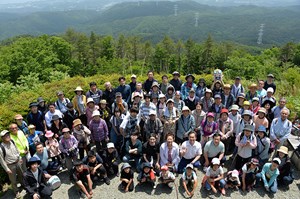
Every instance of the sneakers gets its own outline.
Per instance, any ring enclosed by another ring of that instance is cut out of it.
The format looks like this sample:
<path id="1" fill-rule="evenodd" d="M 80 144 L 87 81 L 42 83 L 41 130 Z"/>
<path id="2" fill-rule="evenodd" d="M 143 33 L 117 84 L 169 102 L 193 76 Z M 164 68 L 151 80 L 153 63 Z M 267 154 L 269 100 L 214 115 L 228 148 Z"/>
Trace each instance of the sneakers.
<path id="1" fill-rule="evenodd" d="M 107 177 L 106 178 L 105 176 L 104 181 L 107 185 L 110 185 L 110 179 Z"/>

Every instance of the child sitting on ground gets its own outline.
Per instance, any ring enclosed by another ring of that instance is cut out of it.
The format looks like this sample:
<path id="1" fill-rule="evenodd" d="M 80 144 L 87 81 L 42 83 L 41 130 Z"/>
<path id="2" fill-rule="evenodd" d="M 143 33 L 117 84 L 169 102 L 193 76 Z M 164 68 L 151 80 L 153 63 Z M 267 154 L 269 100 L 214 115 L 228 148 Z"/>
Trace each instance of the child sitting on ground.
<path id="1" fill-rule="evenodd" d="M 156 181 L 155 172 L 154 172 L 152 167 L 150 163 L 148 162 L 144 162 L 142 166 L 142 169 L 137 178 L 138 181 L 140 185 L 144 183 L 150 183 L 151 185 L 154 189 L 156 188 L 155 181 Z"/>
<path id="2" fill-rule="evenodd" d="M 185 169 L 184 173 L 182 174 L 182 178 L 183 186 L 188 196 L 191 197 L 193 196 L 196 190 L 198 182 L 197 180 L 197 176 L 195 171 L 194 170 L 193 164 L 188 164 Z M 190 191 L 188 190 L 193 189 Z"/>
<path id="3" fill-rule="evenodd" d="M 133 191 L 134 187 L 134 183 L 133 180 L 134 176 L 134 172 L 133 172 L 129 163 L 125 163 L 122 165 L 121 172 L 120 180 L 121 182 L 121 186 L 120 184 L 121 189 L 125 191 L 126 192 L 131 191 L 129 192 Z"/>
<path id="4" fill-rule="evenodd" d="M 224 173 L 223 169 L 220 165 L 220 160 L 217 158 L 213 158 L 211 164 L 212 165 L 208 168 L 206 173 L 202 181 L 202 184 L 205 184 L 205 188 L 209 191 L 209 190 L 213 190 L 214 193 L 217 193 L 217 188 L 219 188 L 223 196 L 224 195 L 226 194 L 225 190 L 224 186 L 225 187 Z"/>
<path id="5" fill-rule="evenodd" d="M 227 173 L 226 180 L 226 186 L 224 187 L 229 188 L 236 188 L 234 189 L 238 190 L 238 188 L 241 184 L 239 178 L 239 172 L 236 170 L 232 170 L 234 171 L 230 171 Z"/>
<path id="6" fill-rule="evenodd" d="M 165 165 L 161 167 L 161 171 L 159 181 L 161 183 L 168 186 L 170 189 L 174 189 L 174 184 L 175 178 L 174 174 L 170 171 L 169 170 L 168 166 Z"/>

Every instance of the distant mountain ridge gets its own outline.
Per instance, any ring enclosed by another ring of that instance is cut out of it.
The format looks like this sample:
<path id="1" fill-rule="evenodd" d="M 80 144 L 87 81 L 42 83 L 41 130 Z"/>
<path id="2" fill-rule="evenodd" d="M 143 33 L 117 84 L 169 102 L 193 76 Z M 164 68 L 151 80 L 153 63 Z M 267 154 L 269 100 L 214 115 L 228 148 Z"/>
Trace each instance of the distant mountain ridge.
<path id="1" fill-rule="evenodd" d="M 204 40 L 208 34 L 212 35 L 215 40 L 222 41 L 229 40 L 249 45 L 257 45 L 258 32 L 261 24 L 265 24 L 263 32 L 263 44 L 268 45 L 275 45 L 285 43 L 291 41 L 300 42 L 300 6 L 271 8 L 252 6 L 218 7 L 203 5 L 192 1 L 184 0 L 186 1 L 172 2 L 163 1 L 139 2 L 141 3 L 133 2 L 121 3 L 113 6 L 108 9 L 100 11 L 92 10 L 78 10 L 47 12 L 38 12 L 29 14 L 21 13 L 16 14 L 6 13 L 0 13 L 0 27 L 5 27 L 0 29 L 0 39 L 4 39 L 21 34 L 30 34 L 34 35 L 45 34 L 62 34 L 69 26 L 76 30 L 88 33 L 92 31 L 103 35 L 110 34 L 115 36 L 121 33 L 129 35 L 138 35 L 146 39 L 154 41 L 158 41 L 165 35 L 169 35 L 175 39 L 186 39 L 190 37 L 198 41 Z M 174 7 L 175 3 L 178 7 L 178 13 L 176 17 L 174 14 Z M 195 28 L 196 18 L 197 15 L 198 25 Z"/>

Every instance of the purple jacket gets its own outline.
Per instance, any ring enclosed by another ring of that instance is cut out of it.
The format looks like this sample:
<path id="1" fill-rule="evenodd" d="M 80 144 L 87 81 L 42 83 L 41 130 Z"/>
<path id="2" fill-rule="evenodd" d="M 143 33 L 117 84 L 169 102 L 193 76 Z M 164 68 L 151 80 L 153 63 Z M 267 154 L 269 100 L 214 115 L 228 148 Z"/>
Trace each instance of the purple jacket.
<path id="1" fill-rule="evenodd" d="M 107 138 L 108 138 L 108 128 L 106 123 L 105 120 L 101 119 L 99 121 L 91 120 L 89 126 L 90 131 L 91 129 L 91 139 L 92 141 L 96 141 L 98 142 L 103 140 Z"/>

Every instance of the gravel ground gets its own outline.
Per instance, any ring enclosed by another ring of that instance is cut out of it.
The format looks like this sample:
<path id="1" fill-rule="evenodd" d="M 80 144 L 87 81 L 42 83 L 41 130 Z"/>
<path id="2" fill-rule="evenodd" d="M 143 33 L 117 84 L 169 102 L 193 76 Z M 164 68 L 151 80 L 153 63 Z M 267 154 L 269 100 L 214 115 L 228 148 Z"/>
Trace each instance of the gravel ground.
<path id="1" fill-rule="evenodd" d="M 153 190 L 153 189 L 147 186 L 136 186 L 138 181 L 135 180 L 135 187 L 134 192 L 124 193 L 118 189 L 119 182 L 119 178 L 116 177 L 111 180 L 111 184 L 107 185 L 100 181 L 93 190 L 93 198 L 98 199 L 102 199 L 106 198 L 113 199 L 126 198 L 130 199 L 137 198 L 156 198 L 160 197 L 161 199 L 170 198 L 177 198 L 177 190 L 171 190 L 161 185 L 157 185 L 157 188 Z M 269 194 L 264 191 L 263 188 L 259 188 L 253 191 L 245 193 L 241 191 L 236 191 L 227 190 L 226 196 L 222 196 L 219 192 L 218 194 L 214 194 L 205 190 L 201 186 L 201 181 L 204 175 L 202 171 L 197 170 L 197 174 L 199 182 L 198 189 L 193 198 L 242 198 L 259 198 L 263 197 L 270 198 L 276 198 L 285 199 L 283 198 L 293 199 L 300 198 L 300 171 L 295 171 L 295 179 L 292 185 L 290 185 L 289 190 L 285 189 L 279 188 L 279 191 L 274 195 Z M 53 199 L 66 198 L 79 199 L 80 197 L 74 186 L 69 182 L 69 178 L 67 172 L 63 172 L 59 174 L 62 183 L 61 187 L 53 192 Z M 176 184 L 178 187 L 178 198 L 187 198 L 187 196 L 184 192 L 184 188 L 180 185 L 179 181 L 181 174 L 176 179 Z M 10 189 L 0 198 L 7 199 L 14 198 L 12 191 Z M 22 193 L 23 197 L 25 195 L 25 191 L 23 189 Z M 135 173 L 135 178 L 137 178 L 137 173 Z M 226 164 L 225 169 L 226 171 Z"/>

